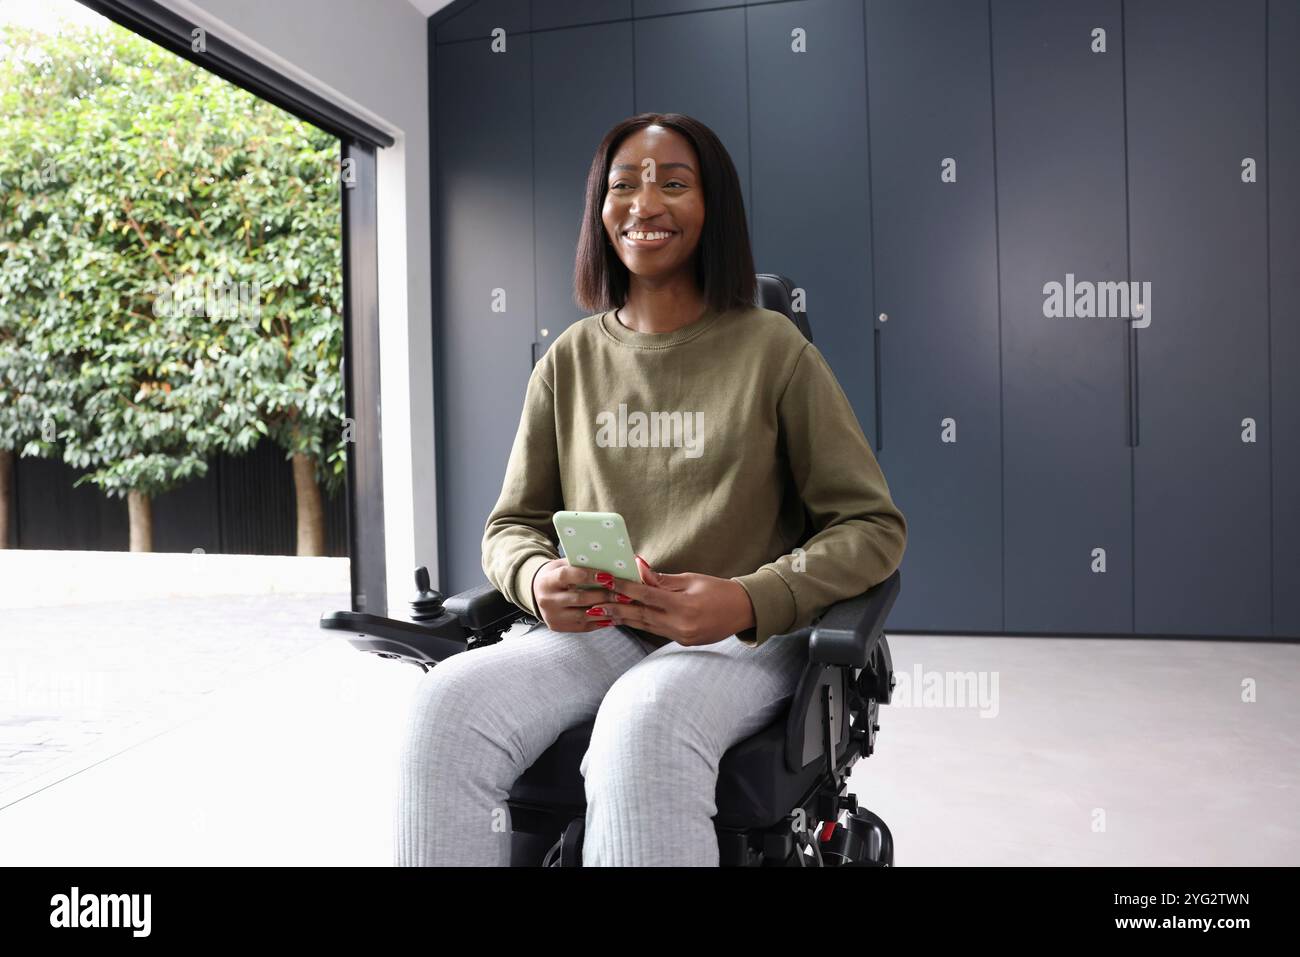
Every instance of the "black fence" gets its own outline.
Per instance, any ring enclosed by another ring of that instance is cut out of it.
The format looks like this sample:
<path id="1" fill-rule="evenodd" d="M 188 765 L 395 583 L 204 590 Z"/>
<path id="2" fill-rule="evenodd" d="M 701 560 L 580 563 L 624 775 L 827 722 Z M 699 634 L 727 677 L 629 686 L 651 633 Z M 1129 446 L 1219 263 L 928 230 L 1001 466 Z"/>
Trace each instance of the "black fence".
<path id="1" fill-rule="evenodd" d="M 296 551 L 296 508 L 291 464 L 282 450 L 265 440 L 251 452 L 241 457 L 220 456 L 210 462 L 207 475 L 153 499 L 153 551 L 158 552 L 191 552 L 200 547 L 206 553 L 295 555 Z M 25 458 L 15 459 L 14 492 L 10 527 L 15 531 L 10 547 L 38 549 L 127 550 L 130 544 L 126 498 L 110 498 L 90 483 L 72 487 L 81 473 L 59 461 Z M 323 496 L 326 555 L 347 556 L 345 497 L 342 488 L 335 496 Z"/>

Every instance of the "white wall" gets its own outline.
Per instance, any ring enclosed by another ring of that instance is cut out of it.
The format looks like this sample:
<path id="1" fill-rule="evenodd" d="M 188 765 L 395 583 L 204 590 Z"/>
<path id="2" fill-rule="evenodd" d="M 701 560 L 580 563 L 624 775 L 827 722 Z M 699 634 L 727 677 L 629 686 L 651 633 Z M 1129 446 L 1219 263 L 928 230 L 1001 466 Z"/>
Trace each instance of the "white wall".
<path id="1" fill-rule="evenodd" d="M 394 147 L 378 150 L 378 195 L 382 429 L 388 609 L 400 613 L 414 592 L 412 569 L 426 563 L 437 582 L 431 305 L 427 18 L 406 0 L 160 0 L 170 8 L 308 88 L 331 98 L 396 138 Z"/>

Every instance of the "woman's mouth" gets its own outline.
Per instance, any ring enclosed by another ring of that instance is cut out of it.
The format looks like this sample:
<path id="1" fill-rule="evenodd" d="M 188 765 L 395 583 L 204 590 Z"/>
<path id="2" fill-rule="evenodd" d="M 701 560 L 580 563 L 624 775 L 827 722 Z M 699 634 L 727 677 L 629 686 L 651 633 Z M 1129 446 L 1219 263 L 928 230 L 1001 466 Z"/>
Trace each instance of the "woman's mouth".
<path id="1" fill-rule="evenodd" d="M 626 243 L 634 247 L 649 248 L 657 248 L 663 246 L 676 235 L 676 231 L 660 230 L 631 230 L 623 232 L 623 237 Z"/>

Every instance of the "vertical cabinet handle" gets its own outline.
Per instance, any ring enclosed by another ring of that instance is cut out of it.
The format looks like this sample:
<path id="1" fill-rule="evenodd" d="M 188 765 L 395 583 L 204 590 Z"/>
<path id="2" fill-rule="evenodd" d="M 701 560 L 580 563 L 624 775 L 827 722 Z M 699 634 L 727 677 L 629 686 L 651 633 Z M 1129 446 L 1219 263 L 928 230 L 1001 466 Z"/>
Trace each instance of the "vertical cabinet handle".
<path id="1" fill-rule="evenodd" d="M 1128 386 L 1129 444 L 1132 449 L 1138 447 L 1140 439 L 1139 428 L 1138 389 L 1138 339 L 1137 330 L 1130 324 L 1128 328 Z"/>
<path id="2" fill-rule="evenodd" d="M 877 454 L 883 450 L 883 421 L 882 362 L 882 339 L 880 327 L 878 325 L 873 329 L 874 363 L 875 415 L 875 427 L 876 449 Z M 879 318 L 881 323 L 887 321 L 887 314 L 881 313 Z"/>

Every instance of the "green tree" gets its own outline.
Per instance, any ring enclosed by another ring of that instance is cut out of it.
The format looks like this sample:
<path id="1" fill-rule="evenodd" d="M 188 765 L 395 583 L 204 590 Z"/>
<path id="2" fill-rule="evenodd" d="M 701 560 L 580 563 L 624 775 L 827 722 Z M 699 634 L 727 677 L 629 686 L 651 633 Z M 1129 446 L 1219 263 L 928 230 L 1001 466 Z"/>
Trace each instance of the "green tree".
<path id="1" fill-rule="evenodd" d="M 54 38 L 7 26 L 0 33 L 0 139 L 0 387 L 0 516 L 8 513 L 4 455 L 59 455 L 107 494 L 128 499 L 133 551 L 151 548 L 151 497 L 206 472 L 208 458 L 220 451 L 243 453 L 267 435 L 291 458 L 298 501 L 298 554 L 324 553 L 320 485 L 337 490 L 344 473 L 339 140 L 119 27 L 103 32 L 76 30 Z"/>

